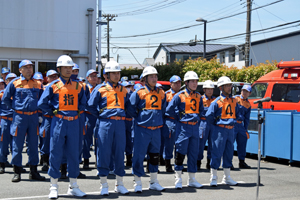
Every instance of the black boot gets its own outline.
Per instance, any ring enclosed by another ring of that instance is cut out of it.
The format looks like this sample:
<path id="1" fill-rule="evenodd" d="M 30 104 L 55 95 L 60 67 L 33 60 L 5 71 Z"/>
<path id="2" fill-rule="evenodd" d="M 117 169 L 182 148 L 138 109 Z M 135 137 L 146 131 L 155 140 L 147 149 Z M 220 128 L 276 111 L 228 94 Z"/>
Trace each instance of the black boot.
<path id="1" fill-rule="evenodd" d="M 174 173 L 174 170 L 172 169 L 171 160 L 169 159 L 167 159 L 165 160 L 166 172 L 173 173 Z"/>
<path id="2" fill-rule="evenodd" d="M 12 178 L 12 182 L 20 182 L 21 178 L 21 173 L 22 167 L 19 167 L 14 165 L 13 167 L 14 173 L 14 177 Z"/>
<path id="3" fill-rule="evenodd" d="M 31 180 L 35 180 L 44 181 L 45 179 L 45 177 L 40 175 L 37 170 L 37 166 L 35 165 L 30 165 L 29 179 Z"/>
<path id="4" fill-rule="evenodd" d="M 165 161 L 162 155 L 160 155 L 159 162 L 161 166 L 165 166 Z"/>
<path id="5" fill-rule="evenodd" d="M 147 160 L 146 170 L 146 174 L 147 173 L 151 172 L 149 170 L 149 160 Z"/>
<path id="6" fill-rule="evenodd" d="M 5 167 L 12 167 L 12 166 L 7 160 L 5 163 Z"/>
<path id="7" fill-rule="evenodd" d="M 83 169 L 89 169 L 89 159 L 84 159 L 83 165 Z"/>
<path id="8" fill-rule="evenodd" d="M 251 167 L 250 166 L 246 164 L 244 160 L 239 160 L 239 168 L 246 169 L 251 169 Z"/>
<path id="9" fill-rule="evenodd" d="M 68 178 L 67 175 L 67 164 L 61 164 L 61 175 L 60 179 L 67 179 Z"/>
<path id="10" fill-rule="evenodd" d="M 45 155 L 47 154 L 43 155 L 43 166 L 41 170 L 44 171 L 48 171 L 49 167 L 49 155 Z"/>
<path id="11" fill-rule="evenodd" d="M 85 179 L 86 177 L 86 175 L 80 172 L 77 178 L 80 179 Z"/>
<path id="12" fill-rule="evenodd" d="M 131 167 L 132 165 L 132 154 L 128 154 L 127 156 L 126 154 L 126 165 L 127 167 Z"/>
<path id="13" fill-rule="evenodd" d="M 0 174 L 3 174 L 5 171 L 5 163 L 0 163 Z"/>
<path id="14" fill-rule="evenodd" d="M 201 160 L 197 160 L 197 170 L 199 171 L 201 168 Z"/>
<path id="15" fill-rule="evenodd" d="M 206 169 L 210 169 L 210 159 L 207 158 Z"/>

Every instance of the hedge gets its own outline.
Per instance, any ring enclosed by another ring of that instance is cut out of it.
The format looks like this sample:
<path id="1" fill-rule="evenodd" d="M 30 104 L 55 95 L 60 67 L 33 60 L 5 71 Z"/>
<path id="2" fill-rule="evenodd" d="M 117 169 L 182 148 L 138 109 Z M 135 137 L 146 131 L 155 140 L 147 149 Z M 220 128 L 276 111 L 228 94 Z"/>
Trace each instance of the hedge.
<path id="1" fill-rule="evenodd" d="M 154 66 L 157 70 L 159 74 L 157 80 L 168 81 L 172 75 L 179 75 L 183 79 L 184 74 L 188 71 L 195 71 L 199 77 L 199 81 L 203 81 L 208 80 L 217 81 L 219 77 L 224 76 L 228 76 L 232 81 L 239 82 L 243 82 L 252 83 L 258 79 L 262 76 L 272 71 L 277 69 L 276 64 L 277 66 L 277 61 L 266 61 L 266 63 L 260 63 L 256 66 L 252 65 L 247 68 L 243 66 L 242 70 L 232 66 L 230 67 L 226 66 L 221 63 L 215 58 L 208 60 L 201 58 L 195 60 L 189 59 L 184 62 L 176 61 L 172 63 L 164 65 L 156 65 Z M 122 76 L 128 76 L 130 79 L 130 75 L 140 75 L 142 72 L 142 70 L 134 68 L 126 68 L 121 71 Z"/>

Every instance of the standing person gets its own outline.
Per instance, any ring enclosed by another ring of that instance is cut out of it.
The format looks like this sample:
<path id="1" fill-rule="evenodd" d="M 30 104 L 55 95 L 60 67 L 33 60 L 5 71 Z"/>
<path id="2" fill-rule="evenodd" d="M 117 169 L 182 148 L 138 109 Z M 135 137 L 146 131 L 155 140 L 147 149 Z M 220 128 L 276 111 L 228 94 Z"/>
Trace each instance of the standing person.
<path id="1" fill-rule="evenodd" d="M 6 80 L 6 76 L 10 73 L 10 69 L 6 67 L 4 67 L 3 69 L 2 67 L 1 73 L 2 79 L 5 80 Z"/>
<path id="2" fill-rule="evenodd" d="M 207 123 L 205 115 L 211 103 L 214 101 L 215 97 L 211 95 L 213 95 L 214 87 L 214 83 L 210 80 L 208 80 L 204 82 L 203 88 L 204 94 L 202 97 L 203 105 L 204 105 L 204 109 L 200 116 L 200 120 L 201 120 L 199 128 L 199 135 L 200 139 L 199 144 L 199 151 L 197 163 L 197 170 L 200 170 L 201 166 L 201 161 L 203 158 L 203 154 L 206 143 L 206 141 L 208 141 L 207 154 L 207 161 L 206 168 L 210 170 L 211 150 L 211 140 L 210 135 L 212 131 L 213 126 L 211 124 Z"/>
<path id="3" fill-rule="evenodd" d="M 125 175 L 124 164 L 124 156 L 126 135 L 125 134 L 125 105 L 128 99 L 128 95 L 126 89 L 118 83 L 120 79 L 120 74 L 121 70 L 119 64 L 114 61 L 109 61 L 105 66 L 105 70 L 107 77 L 107 82 L 98 89 L 93 91 L 88 102 L 87 110 L 96 117 L 101 119 L 99 120 L 97 152 L 98 153 L 97 160 L 97 166 L 99 173 L 101 184 L 101 190 L 100 194 L 105 196 L 109 195 L 108 188 L 107 177 L 109 173 L 109 167 L 112 157 L 114 158 L 115 170 L 116 177 L 115 192 L 118 192 L 122 194 L 129 194 L 128 190 L 123 186 L 123 176 Z"/>
<path id="4" fill-rule="evenodd" d="M 188 167 L 187 172 L 188 170 L 189 177 L 187 183 L 188 186 L 191 187 L 201 188 L 202 186 L 195 178 L 195 174 L 197 171 L 197 158 L 199 150 L 199 126 L 200 114 L 203 110 L 203 104 L 201 96 L 196 90 L 198 85 L 198 75 L 192 71 L 188 71 L 184 76 L 184 81 L 187 88 L 175 95 L 169 104 L 166 111 L 170 114 L 170 116 L 180 120 L 177 127 L 177 137 L 175 143 L 175 150 L 176 154 L 175 159 L 175 189 L 182 189 L 182 179 L 181 177 L 185 155 L 187 155 L 188 159 L 187 163 Z"/>
<path id="5" fill-rule="evenodd" d="M 13 144 L 12 163 L 14 167 L 14 176 L 11 182 L 18 182 L 21 180 L 22 164 L 22 151 L 24 143 L 26 132 L 27 134 L 27 138 L 28 146 L 30 171 L 29 175 L 29 179 L 44 181 L 45 177 L 41 176 L 37 171 L 37 165 L 39 161 L 38 154 L 38 131 L 39 127 L 38 120 L 38 108 L 37 103 L 42 92 L 43 92 L 43 88 L 42 84 L 32 78 L 33 72 L 33 65 L 31 61 L 27 60 L 22 60 L 19 65 L 19 70 L 21 74 L 18 78 L 14 79 L 7 87 L 3 95 L 2 100 L 8 107 L 10 109 L 14 109 L 15 111 L 13 117 L 12 125 L 10 130 L 13 137 Z"/>
<path id="6" fill-rule="evenodd" d="M 248 127 L 250 119 L 251 107 L 250 103 L 248 100 L 248 98 L 251 93 L 252 89 L 250 85 L 244 85 L 242 88 L 241 95 L 239 95 L 235 96 L 236 101 L 237 100 L 239 108 L 239 112 L 237 116 L 236 117 L 236 122 L 234 128 L 234 139 L 237 143 L 237 150 L 239 161 L 239 168 L 246 169 L 250 169 L 251 167 L 245 163 L 246 151 L 247 140 L 250 138 L 248 132 Z"/>
<path id="7" fill-rule="evenodd" d="M 143 86 L 145 86 L 145 79 L 143 73 L 140 75 L 140 84 Z"/>
<path id="8" fill-rule="evenodd" d="M 133 143 L 134 152 L 132 161 L 133 163 L 133 171 L 135 183 L 135 192 L 139 193 L 142 192 L 142 185 L 141 178 L 144 174 L 143 163 L 146 153 L 148 153 L 149 157 L 150 185 L 149 189 L 153 190 L 162 191 L 165 189 L 159 183 L 157 179 L 160 146 L 161 142 L 161 128 L 163 125 L 163 117 L 165 112 L 166 104 L 166 98 L 163 90 L 156 88 L 157 78 L 158 80 L 158 74 L 157 70 L 153 67 L 149 66 L 143 70 L 143 78 L 145 82 L 145 86 L 140 88 L 133 93 L 130 97 L 130 104 L 127 110 L 130 115 L 135 118 L 134 129 L 134 145 Z"/>
<path id="9" fill-rule="evenodd" d="M 211 134 L 211 142 L 212 146 L 211 155 L 211 173 L 210 186 L 217 186 L 217 169 L 219 168 L 222 158 L 223 160 L 223 165 L 224 175 L 222 181 L 222 183 L 230 185 L 238 185 L 230 176 L 230 167 L 232 166 L 234 135 L 234 122 L 238 113 L 238 105 L 236 100 L 231 96 L 232 83 L 229 77 L 223 76 L 218 79 L 217 86 L 221 90 L 221 95 L 214 100 L 211 104 L 206 113 L 206 118 L 207 122 L 214 126 L 213 131 Z"/>
<path id="10" fill-rule="evenodd" d="M 164 125 L 162 129 L 162 134 L 164 138 L 164 156 L 165 162 L 166 172 L 174 172 L 173 168 L 172 170 L 171 160 L 173 157 L 173 152 L 175 143 L 176 133 L 176 125 L 178 120 L 173 117 L 172 118 L 168 112 L 166 112 L 165 115 L 165 121 Z M 165 92 L 166 96 L 167 105 L 168 105 L 176 94 L 180 91 L 181 85 L 181 79 L 178 75 L 173 75 L 170 79 L 171 89 Z"/>
<path id="11" fill-rule="evenodd" d="M 39 108 L 48 113 L 52 113 L 53 116 L 50 131 L 50 154 L 49 163 L 50 167 L 48 171 L 50 178 L 50 189 L 49 198 L 58 198 L 58 179 L 61 175 L 59 170 L 64 152 L 66 156 L 68 165 L 67 164 L 69 178 L 70 182 L 67 194 L 80 197 L 86 196 L 86 194 L 80 190 L 77 184 L 77 178 L 79 174 L 79 131 L 79 123 L 78 116 L 80 112 L 84 110 L 86 102 L 86 99 L 82 85 L 77 82 L 70 79 L 72 73 L 73 61 L 68 55 L 61 55 L 57 61 L 57 69 L 60 74 L 60 78 L 52 82 L 44 91 L 38 103 Z"/>
<path id="12" fill-rule="evenodd" d="M 97 118 L 98 117 L 93 116 L 90 112 L 86 110 L 85 112 L 86 120 L 86 132 L 83 139 L 83 156 L 84 160 L 83 167 L 85 169 L 89 169 L 89 158 L 91 157 L 90 152 L 90 148 L 93 143 L 93 134 Z M 88 94 L 87 97 L 87 101 L 89 100 L 90 96 L 90 95 L 97 85 L 97 81 L 98 77 L 97 76 L 98 72 L 93 69 L 90 69 L 86 74 L 86 78 L 88 82 L 87 85 L 86 83 L 88 90 L 87 89 Z"/>
<path id="13" fill-rule="evenodd" d="M 40 132 L 40 137 L 43 137 L 43 144 L 40 151 L 41 157 L 43 161 L 43 164 L 42 171 L 48 171 L 49 167 L 49 163 L 50 145 L 50 132 L 51 122 L 54 114 L 50 113 L 43 112 L 43 114 L 42 118 L 43 118 L 41 126 L 40 124 L 39 134 Z M 46 74 L 48 84 L 43 87 L 45 88 L 52 82 L 58 79 L 58 75 L 60 75 L 54 70 L 48 70 Z"/>
<path id="14" fill-rule="evenodd" d="M 0 79 L 0 113 L 1 119 L 0 146 L 0 174 L 3 174 L 5 171 L 5 163 L 9 161 L 7 161 L 7 156 L 9 153 L 9 148 L 8 148 L 11 143 L 12 136 L 10 134 L 10 129 L 9 129 L 11 124 L 13 111 L 10 110 L 12 109 L 8 109 L 6 105 L 1 101 L 4 92 L 5 86 L 5 81 L 2 79 Z"/>

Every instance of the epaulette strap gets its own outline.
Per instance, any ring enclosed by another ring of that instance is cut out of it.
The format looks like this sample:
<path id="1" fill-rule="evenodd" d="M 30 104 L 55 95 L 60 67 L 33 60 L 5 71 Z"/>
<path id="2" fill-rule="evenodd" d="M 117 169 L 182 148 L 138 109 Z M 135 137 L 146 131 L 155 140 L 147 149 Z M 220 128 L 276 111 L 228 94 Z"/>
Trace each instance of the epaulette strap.
<path id="1" fill-rule="evenodd" d="M 103 107 L 105 108 L 100 109 L 99 113 L 101 114 L 107 107 Z"/>
<path id="2" fill-rule="evenodd" d="M 77 83 L 76 86 L 76 90 L 78 90 L 78 84 L 80 83 L 76 82 Z"/>
<path id="3" fill-rule="evenodd" d="M 188 97 L 185 91 L 184 93 L 185 97 L 187 98 Z"/>
<path id="4" fill-rule="evenodd" d="M 120 92 L 122 92 L 123 88 L 122 84 L 121 87 Z"/>
<path id="5" fill-rule="evenodd" d="M 147 94 L 149 93 L 145 87 L 144 89 Z"/>
<path id="6" fill-rule="evenodd" d="M 105 87 L 108 92 L 109 90 L 109 89 L 106 85 Z"/>
<path id="7" fill-rule="evenodd" d="M 159 95 L 160 90 L 161 89 L 157 88 L 157 92 Z"/>
<path id="8" fill-rule="evenodd" d="M 60 91 L 60 86 L 56 83 L 55 84 Z"/>

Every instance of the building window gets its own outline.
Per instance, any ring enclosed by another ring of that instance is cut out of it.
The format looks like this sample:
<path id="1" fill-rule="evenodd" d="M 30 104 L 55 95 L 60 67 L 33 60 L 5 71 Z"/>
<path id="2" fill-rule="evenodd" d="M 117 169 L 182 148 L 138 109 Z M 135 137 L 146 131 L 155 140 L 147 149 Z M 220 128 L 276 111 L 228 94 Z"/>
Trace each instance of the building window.
<path id="1" fill-rule="evenodd" d="M 176 57 L 175 57 L 177 61 L 181 61 L 182 62 L 189 59 L 190 57 L 190 55 L 188 54 L 176 54 Z"/>
<path id="2" fill-rule="evenodd" d="M 2 60 L 0 60 L 0 68 L 1 72 L 3 67 L 4 69 L 6 67 L 7 69 L 8 65 L 8 61 Z"/>
<path id="3" fill-rule="evenodd" d="M 47 71 L 51 70 L 51 69 L 56 71 L 56 62 L 38 62 L 38 71 L 42 73 L 43 75 L 47 73 Z"/>
<path id="4" fill-rule="evenodd" d="M 19 67 L 19 63 L 22 61 L 11 61 L 11 72 L 17 74 L 15 75 L 20 76 Z M 33 73 L 35 73 L 35 68 L 33 65 Z M 31 61 L 33 64 L 34 66 L 35 62 L 33 61 Z"/>
<path id="5" fill-rule="evenodd" d="M 223 52 L 224 53 L 220 53 L 220 63 L 225 63 L 225 53 Z"/>
<path id="6" fill-rule="evenodd" d="M 244 61 L 245 59 L 245 52 L 241 50 L 239 52 L 239 61 Z"/>
<path id="7" fill-rule="evenodd" d="M 195 55 L 191 55 L 191 59 L 193 59 L 193 60 L 198 58 L 201 57 L 199 54 L 193 54 Z"/>
<path id="8" fill-rule="evenodd" d="M 231 51 L 230 53 L 229 51 L 229 62 L 235 62 L 235 51 Z"/>

